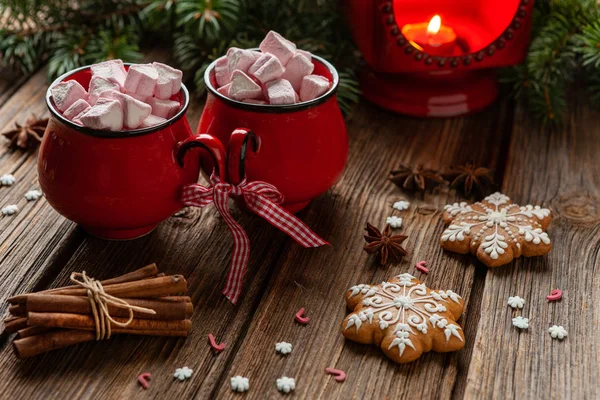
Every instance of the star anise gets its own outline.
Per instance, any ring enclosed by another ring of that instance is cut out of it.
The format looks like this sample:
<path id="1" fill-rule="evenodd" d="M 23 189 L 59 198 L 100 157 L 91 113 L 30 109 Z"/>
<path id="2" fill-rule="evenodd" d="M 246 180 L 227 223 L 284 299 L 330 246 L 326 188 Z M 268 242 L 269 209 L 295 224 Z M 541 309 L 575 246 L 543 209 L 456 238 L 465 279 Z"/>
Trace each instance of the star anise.
<path id="1" fill-rule="evenodd" d="M 391 235 L 391 228 L 388 224 L 382 233 L 375 227 L 367 222 L 366 227 L 367 234 L 364 237 L 367 243 L 363 248 L 367 253 L 372 254 L 379 253 L 380 265 L 386 265 L 390 256 L 395 263 L 400 260 L 403 256 L 407 255 L 407 251 L 400 244 L 408 237 L 404 235 Z"/>
<path id="2" fill-rule="evenodd" d="M 27 119 L 24 125 L 15 122 L 15 129 L 9 130 L 1 134 L 9 140 L 9 146 L 16 146 L 22 149 L 34 148 L 40 144 L 48 122 L 48 118 L 38 119 L 35 115 L 33 115 Z"/>
<path id="3" fill-rule="evenodd" d="M 481 194 L 486 194 L 485 191 L 490 189 L 490 187 L 494 185 L 491 169 L 477 166 L 473 163 L 468 163 L 461 166 L 452 166 L 444 176 L 451 181 L 450 186 L 461 191 L 468 197 L 473 191 L 477 191 Z"/>
<path id="4" fill-rule="evenodd" d="M 417 165 L 413 167 L 406 164 L 400 164 L 399 168 L 390 172 L 389 180 L 390 180 L 398 186 L 407 190 L 425 190 L 428 185 L 440 184 L 445 182 L 442 176 L 436 170 L 424 168 L 422 164 Z"/>

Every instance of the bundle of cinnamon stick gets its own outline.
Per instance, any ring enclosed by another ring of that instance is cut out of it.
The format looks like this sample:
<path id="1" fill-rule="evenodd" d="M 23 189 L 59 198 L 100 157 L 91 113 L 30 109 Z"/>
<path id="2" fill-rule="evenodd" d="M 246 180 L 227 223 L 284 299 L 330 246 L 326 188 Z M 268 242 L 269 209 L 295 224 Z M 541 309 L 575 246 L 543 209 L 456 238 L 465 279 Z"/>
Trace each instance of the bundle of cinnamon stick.
<path id="1" fill-rule="evenodd" d="M 85 288 L 75 285 L 33 293 L 18 295 L 8 299 L 10 315 L 4 321 L 6 333 L 17 333 L 12 345 L 17 357 L 26 358 L 49 351 L 97 339 L 97 325 L 98 319 L 93 316 L 95 306 L 88 296 L 88 292 Z M 121 326 L 129 321 L 130 310 L 111 304 L 106 307 L 111 318 L 120 324 L 116 325 L 109 322 L 112 334 L 127 334 L 161 336 L 187 336 L 191 326 L 193 307 L 190 297 L 181 295 L 187 293 L 187 283 L 182 275 L 164 276 L 154 263 L 145 267 L 127 274 L 100 282 L 105 293 L 127 302 L 130 306 L 152 310 L 155 313 L 133 311 L 133 319 L 125 326 Z"/>

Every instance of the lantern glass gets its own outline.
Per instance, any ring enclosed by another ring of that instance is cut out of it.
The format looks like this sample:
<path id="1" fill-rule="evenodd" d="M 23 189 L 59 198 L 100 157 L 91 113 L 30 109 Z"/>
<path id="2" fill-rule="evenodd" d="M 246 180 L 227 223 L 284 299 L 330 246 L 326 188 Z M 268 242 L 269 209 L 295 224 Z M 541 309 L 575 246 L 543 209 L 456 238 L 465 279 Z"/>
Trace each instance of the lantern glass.
<path id="1" fill-rule="evenodd" d="M 504 0 L 500 1 L 478 0 L 456 0 L 452 1 L 444 0 L 394 0 L 394 15 L 397 25 L 401 28 L 408 24 L 418 24 L 430 21 L 434 15 L 439 15 L 444 26 L 452 28 L 456 34 L 456 43 L 459 53 L 472 53 L 482 50 L 496 40 L 506 29 L 511 23 L 519 7 L 520 0 Z"/>

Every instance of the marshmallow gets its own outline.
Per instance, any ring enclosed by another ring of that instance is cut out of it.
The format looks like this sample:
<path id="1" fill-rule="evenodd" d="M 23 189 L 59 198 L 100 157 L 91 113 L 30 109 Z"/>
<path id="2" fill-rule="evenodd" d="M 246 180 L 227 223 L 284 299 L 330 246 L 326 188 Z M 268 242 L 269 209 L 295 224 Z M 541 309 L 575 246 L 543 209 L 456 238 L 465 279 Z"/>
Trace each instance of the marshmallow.
<path id="1" fill-rule="evenodd" d="M 106 90 L 113 90 L 120 91 L 120 85 L 100 76 L 93 76 L 90 81 L 89 88 L 88 87 L 89 93 L 89 104 L 94 105 L 99 97 L 100 93 Z"/>
<path id="2" fill-rule="evenodd" d="M 180 107 L 180 103 L 176 101 L 166 100 L 154 98 L 148 98 L 147 103 L 151 106 L 152 110 L 152 114 L 156 116 L 168 119 L 175 115 L 179 111 Z"/>
<path id="3" fill-rule="evenodd" d="M 312 55 L 309 51 L 298 49 L 297 50 L 297 54 L 300 54 L 304 56 L 310 61 L 312 62 Z"/>
<path id="4" fill-rule="evenodd" d="M 270 53 L 276 56 L 281 62 L 284 65 L 293 57 L 296 52 L 296 45 L 290 41 L 284 38 L 276 32 L 270 31 L 265 38 L 260 44 L 259 49 L 264 53 Z"/>
<path id="5" fill-rule="evenodd" d="M 231 87 L 229 89 L 229 96 L 235 100 L 254 99 L 262 97 L 262 90 L 260 86 L 253 81 L 250 77 L 240 70 L 235 70 L 232 75 Z"/>
<path id="6" fill-rule="evenodd" d="M 116 100 L 109 100 L 102 104 L 98 104 L 98 102 L 86 112 L 82 115 L 79 118 L 84 126 L 95 129 L 103 130 L 120 131 L 123 127 L 123 111 L 120 103 Z"/>
<path id="7" fill-rule="evenodd" d="M 76 80 L 71 80 L 67 81 L 61 82 L 51 88 L 51 92 L 54 103 L 61 113 L 65 111 L 74 103 L 81 98 L 85 100 L 89 97 L 86 91 Z"/>
<path id="8" fill-rule="evenodd" d="M 304 77 L 302 83 L 300 91 L 300 99 L 302 102 L 311 100 L 316 98 L 322 95 L 328 91 L 330 83 L 328 79 L 322 76 L 318 75 L 309 75 Z"/>
<path id="9" fill-rule="evenodd" d="M 79 99 L 70 106 L 63 114 L 64 117 L 70 120 L 72 120 L 77 117 L 84 112 L 85 112 L 91 108 L 90 104 L 86 101 L 82 99 Z"/>
<path id="10" fill-rule="evenodd" d="M 115 60 L 111 60 L 99 63 L 91 66 L 92 76 L 100 76 L 104 78 L 116 83 L 121 87 L 123 87 L 127 76 L 127 72 L 125 70 L 123 62 L 119 59 Z"/>
<path id="11" fill-rule="evenodd" d="M 229 93 L 232 83 L 229 83 L 219 88 L 217 91 L 219 93 L 226 97 L 229 97 Z"/>
<path id="12" fill-rule="evenodd" d="M 265 53 L 249 68 L 248 72 L 252 75 L 263 84 L 267 82 L 278 78 L 282 76 L 286 70 L 277 57 L 269 53 Z"/>
<path id="13" fill-rule="evenodd" d="M 132 64 L 129 69 L 123 86 L 127 93 L 134 93 L 141 96 L 152 96 L 158 81 L 159 74 L 156 68 L 151 64 Z"/>
<path id="14" fill-rule="evenodd" d="M 139 127 L 143 120 L 151 114 L 152 108 L 150 105 L 140 101 L 126 94 L 112 90 L 101 92 L 97 103 L 104 99 L 117 100 L 121 105 L 123 112 L 123 124 L 125 128 L 131 129 L 135 129 Z"/>
<path id="15" fill-rule="evenodd" d="M 246 73 L 252 64 L 260 57 L 260 53 L 254 51 L 236 48 L 237 47 L 233 47 L 228 50 L 227 54 L 228 70 L 232 75 L 235 70 L 239 70 Z"/>
<path id="16" fill-rule="evenodd" d="M 224 86 L 229 83 L 231 79 L 231 75 L 229 71 L 228 62 L 227 58 L 222 58 L 217 61 L 214 69 L 215 73 L 215 77 L 217 86 L 220 87 Z"/>
<path id="17" fill-rule="evenodd" d="M 140 126 L 140 128 L 146 128 L 158 125 L 162 123 L 167 121 L 166 119 L 152 114 L 151 114 L 143 120 Z"/>
<path id="18" fill-rule="evenodd" d="M 296 94 L 290 82 L 284 79 L 279 79 L 267 83 L 266 86 L 267 92 L 267 96 L 270 104 L 273 105 L 294 104 L 296 101 Z"/>
<path id="19" fill-rule="evenodd" d="M 152 64 L 158 73 L 158 78 L 154 92 L 155 97 L 162 99 L 168 99 L 179 92 L 181 88 L 182 77 L 183 73 L 179 70 L 158 62 L 154 62 Z"/>
<path id="20" fill-rule="evenodd" d="M 282 78 L 287 80 L 291 83 L 294 90 L 298 92 L 300 90 L 304 76 L 311 75 L 314 69 L 314 66 L 310 59 L 299 53 L 297 53 L 287 63 L 285 68 L 285 72 L 282 76 Z"/>

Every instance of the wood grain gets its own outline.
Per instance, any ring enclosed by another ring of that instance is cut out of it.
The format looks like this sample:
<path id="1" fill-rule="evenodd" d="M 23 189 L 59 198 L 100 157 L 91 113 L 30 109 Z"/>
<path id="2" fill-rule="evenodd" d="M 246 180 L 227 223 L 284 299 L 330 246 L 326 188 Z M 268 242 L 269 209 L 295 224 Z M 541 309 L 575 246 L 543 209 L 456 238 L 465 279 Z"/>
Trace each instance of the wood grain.
<path id="1" fill-rule="evenodd" d="M 599 114 L 590 110 L 581 96 L 572 102 L 570 116 L 565 127 L 559 130 L 543 129 L 531 123 L 527 114 L 520 110 L 516 116 L 506 174 L 503 186 L 504 192 L 519 204 L 540 204 L 551 208 L 554 218 L 548 232 L 553 242 L 553 249 L 547 256 L 518 260 L 511 264 L 488 272 L 482 298 L 481 317 L 470 367 L 465 397 L 470 399 L 493 398 L 526 398 L 530 399 L 557 398 L 587 399 L 598 398 L 600 370 L 600 350 L 598 329 L 600 320 L 600 279 L 598 274 L 600 239 L 600 141 Z M 554 324 L 565 326 L 569 335 L 564 341 L 552 340 L 547 329 Z M 530 318 L 529 330 L 520 331 L 513 327 L 511 319 L 518 315 Z M 506 304 L 508 296 L 522 296 L 526 302 L 522 310 L 514 311 Z M 549 303 L 546 297 L 555 287 L 563 290 L 563 300 Z"/>
<path id="2" fill-rule="evenodd" d="M 296 378 L 296 395 L 300 398 L 329 398 L 392 399 L 413 398 L 417 387 L 422 398 L 446 398 L 450 396 L 458 374 L 467 372 L 458 353 L 450 355 L 428 353 L 415 363 L 399 366 L 390 361 L 376 347 L 345 341 L 340 333 L 340 323 L 347 313 L 343 296 L 348 287 L 360 283 L 376 283 L 402 272 L 413 273 L 433 288 L 450 288 L 464 296 L 468 303 L 474 278 L 473 259 L 444 255 L 437 240 L 443 228 L 440 222 L 440 211 L 445 203 L 456 198 L 444 188 L 424 195 L 407 196 L 385 179 L 387 173 L 401 162 L 424 163 L 436 168 L 470 160 L 495 166 L 501 154 L 505 123 L 511 119 L 506 104 L 498 104 L 483 114 L 455 120 L 416 120 L 391 114 L 365 104 L 349 125 L 351 142 L 349 163 L 342 179 L 327 195 L 320 198 L 302 215 L 303 219 L 332 243 L 332 248 L 306 251 L 288 243 L 278 262 L 278 267 L 236 356 L 215 391 L 203 386 L 198 393 L 202 398 L 235 398 L 229 387 L 229 376 L 240 375 L 249 377 L 253 390 L 247 394 L 249 398 L 278 398 L 275 380 L 284 375 Z M 396 214 L 404 217 L 403 233 L 410 237 L 405 243 L 410 255 L 398 265 L 379 268 L 362 249 L 365 220 L 383 227 L 386 217 L 392 214 L 392 202 L 408 197 L 412 204 L 410 211 Z M 347 372 L 346 381 L 341 385 L 323 371 L 327 367 L 339 368 Z M 283 357 L 276 355 L 274 347 L 278 341 L 292 342 L 294 349 L 290 355 Z M 303 306 L 311 320 L 306 327 L 294 322 L 294 313 Z M 426 276 L 415 271 L 414 264 L 423 259 L 430 261 L 431 272 Z M 461 322 L 466 325 L 479 313 L 468 306 Z M 477 152 L 464 152 L 468 147 L 488 143 Z"/>

